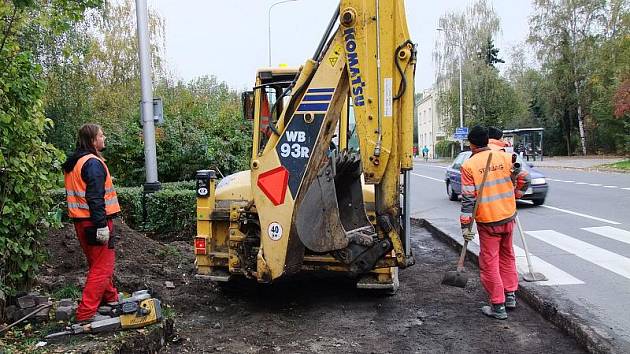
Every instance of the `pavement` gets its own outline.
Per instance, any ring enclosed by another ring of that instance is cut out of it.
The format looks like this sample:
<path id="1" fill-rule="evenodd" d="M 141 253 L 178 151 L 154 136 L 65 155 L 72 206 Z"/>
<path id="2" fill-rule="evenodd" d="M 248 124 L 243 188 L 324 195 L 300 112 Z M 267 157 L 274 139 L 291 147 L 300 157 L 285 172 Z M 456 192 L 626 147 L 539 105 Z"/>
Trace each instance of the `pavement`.
<path id="1" fill-rule="evenodd" d="M 536 270 L 545 273 L 551 280 L 541 283 L 528 283 L 521 280 L 519 296 L 526 301 L 544 317 L 572 336 L 591 353 L 630 353 L 630 247 L 630 219 L 627 214 L 627 208 L 630 203 L 630 179 L 628 174 L 600 171 L 596 166 L 623 160 L 623 158 L 579 157 L 560 157 L 531 162 L 546 174 L 550 189 L 546 204 L 540 207 L 519 203 L 519 210 Z M 426 163 L 419 158 L 412 174 L 412 216 L 423 221 L 426 228 L 435 236 L 459 250 L 463 242 L 457 220 L 459 207 L 457 202 L 448 201 L 444 188 L 444 168 L 450 161 L 430 160 Z M 518 232 L 514 232 L 519 273 L 528 272 Z M 478 243 L 469 244 L 469 255 L 475 262 L 479 251 Z"/>
<path id="2" fill-rule="evenodd" d="M 538 158 L 535 162 L 530 157 L 530 162 L 537 167 L 559 168 L 580 169 L 608 169 L 604 167 L 600 167 L 601 165 L 610 164 L 626 160 L 626 158 L 613 156 L 594 156 L 578 157 L 574 156 L 570 157 L 561 156 L 559 157 L 545 157 L 542 161 Z"/>

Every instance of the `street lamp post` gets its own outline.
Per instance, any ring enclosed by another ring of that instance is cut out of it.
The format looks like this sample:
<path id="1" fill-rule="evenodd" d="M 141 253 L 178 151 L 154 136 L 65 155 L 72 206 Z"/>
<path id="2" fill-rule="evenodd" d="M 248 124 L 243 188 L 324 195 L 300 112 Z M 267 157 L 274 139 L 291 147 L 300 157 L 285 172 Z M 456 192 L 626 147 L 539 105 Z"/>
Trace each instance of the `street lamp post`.
<path id="1" fill-rule="evenodd" d="M 269 66 L 271 67 L 272 63 L 271 50 L 271 19 L 270 14 L 271 16 L 271 9 L 275 6 L 284 3 L 298 1 L 296 0 L 282 0 L 284 1 L 279 1 L 271 5 L 268 10 L 268 48 Z"/>
<path id="2" fill-rule="evenodd" d="M 464 127 L 463 122 L 463 90 L 462 67 L 462 53 L 461 46 L 458 50 L 458 56 L 459 78 L 459 110 L 460 122 L 459 127 L 462 128 Z M 460 148 L 463 152 L 463 139 L 460 139 Z M 438 31 L 446 32 L 445 28 L 437 28 Z"/>

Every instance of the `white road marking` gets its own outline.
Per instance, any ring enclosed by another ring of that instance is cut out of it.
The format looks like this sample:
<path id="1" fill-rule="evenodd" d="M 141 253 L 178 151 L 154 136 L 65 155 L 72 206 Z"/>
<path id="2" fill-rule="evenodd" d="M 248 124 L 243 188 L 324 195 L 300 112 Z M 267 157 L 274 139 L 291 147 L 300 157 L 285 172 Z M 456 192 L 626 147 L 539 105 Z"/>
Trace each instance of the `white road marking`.
<path id="1" fill-rule="evenodd" d="M 433 180 L 440 182 L 444 182 L 445 181 L 437 178 L 436 178 L 428 176 L 418 174 L 414 173 L 411 173 L 412 175 Z"/>
<path id="2" fill-rule="evenodd" d="M 630 279 L 630 259 L 604 249 L 552 230 L 540 230 L 538 231 L 526 231 L 526 233 L 540 240 L 565 251 L 605 269 L 624 277 Z"/>
<path id="3" fill-rule="evenodd" d="M 603 226 L 601 227 L 593 227 L 583 228 L 581 229 L 612 239 L 621 242 L 625 243 L 630 244 L 630 231 L 628 231 L 609 226 Z"/>
<path id="4" fill-rule="evenodd" d="M 549 286 L 562 285 L 575 285 L 584 284 L 584 281 L 581 280 L 562 270 L 534 255 L 530 253 L 530 259 L 531 259 L 534 272 L 539 272 L 545 275 L 549 279 L 546 281 L 540 281 L 536 284 Z M 518 273 L 521 274 L 529 273 L 529 269 L 527 265 L 527 260 L 523 249 L 513 244 L 516 260 L 516 264 Z M 514 242 L 516 242 L 518 230 L 514 232 Z M 472 242 L 479 244 L 477 238 Z"/>
<path id="5" fill-rule="evenodd" d="M 414 163 L 414 167 L 415 165 L 419 166 L 423 166 L 431 168 L 435 168 L 446 169 L 449 167 L 447 166 L 436 165 L 422 164 L 418 163 Z"/>
<path id="6" fill-rule="evenodd" d="M 566 213 L 586 218 L 595 220 L 612 224 L 616 225 L 620 225 L 621 223 L 602 218 L 600 218 L 593 216 L 576 212 L 546 205 L 541 205 L 540 207 L 546 208 Z"/>
<path id="7" fill-rule="evenodd" d="M 546 262 L 540 258 L 531 254 L 530 251 L 530 259 L 531 259 L 534 272 L 539 272 L 545 275 L 549 279 L 546 281 L 539 281 L 538 284 L 550 286 L 555 285 L 569 285 L 584 284 L 583 281 Z M 520 274 L 530 273 L 527 265 L 527 261 L 524 250 L 517 246 L 514 246 L 514 250 L 516 258 L 517 270 Z"/>
<path id="8" fill-rule="evenodd" d="M 600 187 L 612 189 L 618 188 L 626 190 L 630 190 L 630 186 L 629 188 L 622 188 L 617 186 L 609 185 L 604 185 L 596 183 L 578 182 L 570 180 L 563 180 L 551 178 L 545 178 L 549 181 L 559 182 L 566 183 L 573 183 L 577 185 L 587 185 L 596 187 Z"/>

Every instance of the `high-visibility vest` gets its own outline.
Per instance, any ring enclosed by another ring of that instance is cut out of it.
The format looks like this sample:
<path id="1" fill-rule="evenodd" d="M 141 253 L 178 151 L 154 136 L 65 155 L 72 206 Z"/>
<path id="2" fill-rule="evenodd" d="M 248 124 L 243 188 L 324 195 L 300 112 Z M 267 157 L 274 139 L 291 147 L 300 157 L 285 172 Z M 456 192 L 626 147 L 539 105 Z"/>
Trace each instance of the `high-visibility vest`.
<path id="1" fill-rule="evenodd" d="M 500 150 L 505 151 L 505 147 L 509 147 L 509 143 L 505 142 L 501 140 L 493 139 L 489 139 L 488 146 L 490 149 L 495 150 Z"/>
<path id="2" fill-rule="evenodd" d="M 79 159 L 71 172 L 64 174 L 64 178 L 69 218 L 88 218 L 91 216 L 86 197 L 86 190 L 87 184 L 82 178 L 81 173 L 83 165 L 91 158 L 97 158 L 102 162 L 106 172 L 104 201 L 105 203 L 105 212 L 107 216 L 116 214 L 121 210 L 118 202 L 117 195 L 115 191 L 109 171 L 104 161 L 94 154 L 87 154 Z"/>
<path id="3" fill-rule="evenodd" d="M 515 215 L 516 211 L 516 206 L 513 181 L 511 177 L 512 161 L 511 154 L 498 151 L 485 150 L 474 154 L 461 166 L 462 178 L 462 195 L 475 195 L 476 203 L 479 203 L 477 213 L 475 218 L 477 222 L 484 223 L 489 223 L 501 221 L 509 218 Z M 490 152 L 492 152 L 492 158 L 481 198 L 478 194 L 481 184 L 486 163 Z"/>

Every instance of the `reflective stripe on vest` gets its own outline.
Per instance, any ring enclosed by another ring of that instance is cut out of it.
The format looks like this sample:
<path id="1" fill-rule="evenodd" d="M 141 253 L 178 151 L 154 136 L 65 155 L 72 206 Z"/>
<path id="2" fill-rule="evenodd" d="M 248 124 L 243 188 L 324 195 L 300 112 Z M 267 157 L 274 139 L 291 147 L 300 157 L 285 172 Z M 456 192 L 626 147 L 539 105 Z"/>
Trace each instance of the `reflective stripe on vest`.
<path id="1" fill-rule="evenodd" d="M 462 179 L 462 191 L 471 192 L 471 186 L 476 191 L 477 195 L 476 201 L 479 205 L 475 219 L 479 222 L 484 223 L 488 223 L 500 221 L 512 217 L 516 212 L 516 205 L 514 191 L 514 186 L 511 177 L 511 173 L 512 163 L 510 154 L 494 150 L 481 199 L 478 194 L 480 189 L 486 162 L 490 151 L 486 150 L 475 154 L 463 164 L 462 168 L 467 169 L 474 181 L 474 185 L 465 185 Z"/>
<path id="2" fill-rule="evenodd" d="M 64 177 L 69 218 L 88 218 L 91 216 L 86 197 L 86 191 L 87 185 L 81 175 L 81 171 L 84 164 L 91 158 L 97 158 L 102 162 L 106 172 L 104 202 L 106 215 L 112 215 L 120 212 L 120 207 L 118 203 L 117 195 L 113 186 L 111 176 L 107 167 L 103 160 L 99 159 L 96 155 L 88 154 L 79 159 L 71 172 L 65 174 Z"/>

